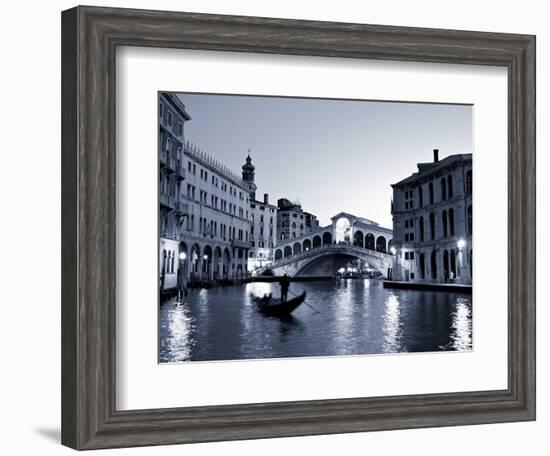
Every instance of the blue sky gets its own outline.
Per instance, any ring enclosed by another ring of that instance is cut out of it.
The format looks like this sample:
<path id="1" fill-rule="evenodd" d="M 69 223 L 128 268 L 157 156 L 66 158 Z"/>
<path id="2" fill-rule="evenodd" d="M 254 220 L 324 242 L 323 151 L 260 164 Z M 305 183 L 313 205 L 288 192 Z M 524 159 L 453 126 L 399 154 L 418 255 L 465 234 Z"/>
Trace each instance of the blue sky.
<path id="1" fill-rule="evenodd" d="M 294 98 L 197 94 L 184 93 L 179 96 L 192 120 L 186 123 L 185 134 L 186 138 L 239 174 L 249 149 L 256 172 L 259 200 L 264 193 L 269 193 L 271 203 L 282 197 L 301 202 L 304 209 L 317 215 L 322 225 L 328 224 L 330 217 L 341 211 L 371 219 L 388 228 L 392 227 L 390 205 L 392 194 L 390 185 L 415 172 L 417 162 L 431 161 L 433 148 L 440 149 L 440 158 L 459 153 L 472 153 L 472 106 L 459 105 Z"/>

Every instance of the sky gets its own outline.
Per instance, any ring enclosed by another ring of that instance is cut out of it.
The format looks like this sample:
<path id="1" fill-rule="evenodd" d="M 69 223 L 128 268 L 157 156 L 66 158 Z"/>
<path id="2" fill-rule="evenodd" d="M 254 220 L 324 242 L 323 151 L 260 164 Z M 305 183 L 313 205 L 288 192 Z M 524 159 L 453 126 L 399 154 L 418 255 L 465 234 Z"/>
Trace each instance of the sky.
<path id="1" fill-rule="evenodd" d="M 472 123 L 472 106 L 462 105 L 272 97 L 178 93 L 192 119 L 185 124 L 185 138 L 239 174 L 249 150 L 256 171 L 257 199 L 262 199 L 264 193 L 268 193 L 271 203 L 276 204 L 277 199 L 284 198 L 300 202 L 305 210 L 318 216 L 321 226 L 329 224 L 331 217 L 342 211 L 372 220 L 385 227 L 392 228 L 391 207 L 392 191 L 391 184 L 400 181 L 417 170 L 416 163 L 433 161 L 433 149 L 438 147 L 440 159 L 453 154 L 472 153 L 473 142 Z"/>

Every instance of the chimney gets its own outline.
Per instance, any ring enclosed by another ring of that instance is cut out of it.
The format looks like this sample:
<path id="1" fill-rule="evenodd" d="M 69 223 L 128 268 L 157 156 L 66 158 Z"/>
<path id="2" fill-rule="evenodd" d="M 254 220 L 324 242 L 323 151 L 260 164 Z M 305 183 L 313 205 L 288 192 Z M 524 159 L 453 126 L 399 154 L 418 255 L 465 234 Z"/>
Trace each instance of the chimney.
<path id="1" fill-rule="evenodd" d="M 440 162 L 439 161 L 439 149 L 433 149 L 433 153 L 434 161 L 433 159 L 434 163 Z"/>
<path id="2" fill-rule="evenodd" d="M 269 204 L 269 195 L 266 193 L 264 193 L 264 204 L 267 204 L 265 205 Z"/>

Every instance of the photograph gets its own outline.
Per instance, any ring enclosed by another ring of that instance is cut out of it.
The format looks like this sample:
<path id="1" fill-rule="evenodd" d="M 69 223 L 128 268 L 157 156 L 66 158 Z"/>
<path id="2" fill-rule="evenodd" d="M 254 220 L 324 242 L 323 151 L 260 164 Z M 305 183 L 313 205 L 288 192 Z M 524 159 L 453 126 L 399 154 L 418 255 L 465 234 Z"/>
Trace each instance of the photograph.
<path id="1" fill-rule="evenodd" d="M 472 264 L 472 205 L 473 105 L 464 104 L 199 93 L 162 91 L 158 93 L 159 238 L 158 362 L 224 361 L 433 352 L 473 351 Z"/>

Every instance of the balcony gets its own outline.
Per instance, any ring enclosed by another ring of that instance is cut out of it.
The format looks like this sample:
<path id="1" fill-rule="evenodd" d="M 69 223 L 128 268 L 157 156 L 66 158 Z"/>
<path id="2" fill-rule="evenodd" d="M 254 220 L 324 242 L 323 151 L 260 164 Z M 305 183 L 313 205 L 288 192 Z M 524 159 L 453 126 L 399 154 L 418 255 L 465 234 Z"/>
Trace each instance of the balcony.
<path id="1" fill-rule="evenodd" d="M 233 239 L 231 242 L 232 247 L 243 248 L 247 249 L 251 248 L 251 243 L 245 241 Z"/>
<path id="2" fill-rule="evenodd" d="M 174 212 L 178 215 L 185 215 L 189 213 L 189 204 L 185 202 L 179 201 L 175 201 L 173 207 Z"/>
<path id="3" fill-rule="evenodd" d="M 176 178 L 181 180 L 185 179 L 186 171 L 183 161 L 178 159 L 179 160 L 174 160 L 174 169 L 176 174 Z"/>
<path id="4" fill-rule="evenodd" d="M 175 205 L 175 198 L 166 194 L 162 193 L 160 193 L 160 197 L 159 198 L 161 207 L 162 206 L 164 206 L 171 209 L 174 209 Z"/>
<path id="5" fill-rule="evenodd" d="M 168 165 L 167 161 L 168 159 L 168 154 L 163 150 L 162 149 L 159 155 L 160 155 L 160 167 L 163 168 L 167 167 Z"/>

